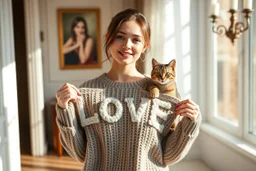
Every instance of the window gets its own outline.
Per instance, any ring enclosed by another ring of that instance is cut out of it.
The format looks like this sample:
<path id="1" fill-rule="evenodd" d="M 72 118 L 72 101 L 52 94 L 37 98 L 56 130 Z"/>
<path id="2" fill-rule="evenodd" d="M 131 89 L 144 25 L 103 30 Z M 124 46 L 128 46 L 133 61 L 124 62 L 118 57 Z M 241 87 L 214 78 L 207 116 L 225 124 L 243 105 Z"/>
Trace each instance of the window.
<path id="1" fill-rule="evenodd" d="M 235 125 L 238 125 L 238 40 L 233 45 L 231 42 L 226 36 L 217 36 L 217 79 L 218 84 L 217 89 L 218 94 L 217 95 L 218 104 L 217 102 L 217 111 L 216 115 L 221 118 Z M 221 8 L 220 13 L 221 20 L 218 20 L 218 23 L 228 28 L 230 23 L 230 15 L 227 11 L 229 10 L 230 6 L 230 1 L 221 0 L 220 3 Z"/>
<path id="2" fill-rule="evenodd" d="M 210 62 L 212 66 L 211 76 L 213 76 L 212 81 L 212 86 L 213 92 L 210 101 L 214 103 L 211 115 L 209 119 L 210 123 L 227 132 L 233 135 L 249 141 L 252 143 L 256 144 L 256 26 L 255 28 L 256 20 L 255 10 L 252 14 L 250 30 L 248 30 L 232 44 L 231 40 L 225 36 L 220 36 L 216 34 L 213 34 L 213 39 L 214 45 L 212 58 Z M 230 24 L 230 13 L 227 12 L 231 6 L 229 1 L 221 0 L 217 0 L 220 4 L 220 19 L 217 20 L 217 26 L 224 25 L 227 29 Z M 239 1 L 238 17 L 238 21 L 242 21 L 245 22 L 243 13 L 241 13 L 242 9 L 242 0 Z M 256 4 L 254 1 L 253 8 L 256 9 Z"/>

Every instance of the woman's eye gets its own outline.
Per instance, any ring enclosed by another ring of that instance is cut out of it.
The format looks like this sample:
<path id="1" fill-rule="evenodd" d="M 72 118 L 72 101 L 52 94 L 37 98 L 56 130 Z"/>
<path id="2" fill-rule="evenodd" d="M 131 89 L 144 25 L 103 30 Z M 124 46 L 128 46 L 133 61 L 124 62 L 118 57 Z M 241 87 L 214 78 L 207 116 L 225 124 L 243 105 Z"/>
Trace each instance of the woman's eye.
<path id="1" fill-rule="evenodd" d="M 120 40 L 124 39 L 124 37 L 120 35 L 116 36 L 117 39 L 122 39 Z"/>
<path id="2" fill-rule="evenodd" d="M 140 42 L 142 41 L 138 39 L 134 39 L 134 42 L 138 43 L 136 42 Z"/>

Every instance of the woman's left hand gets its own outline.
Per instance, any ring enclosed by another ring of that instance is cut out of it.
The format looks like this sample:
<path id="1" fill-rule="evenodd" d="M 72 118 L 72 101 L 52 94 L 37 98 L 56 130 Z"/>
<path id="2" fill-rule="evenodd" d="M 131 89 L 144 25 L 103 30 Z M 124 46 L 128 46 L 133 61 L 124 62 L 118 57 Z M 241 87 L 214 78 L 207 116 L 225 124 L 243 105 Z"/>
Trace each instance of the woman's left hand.
<path id="1" fill-rule="evenodd" d="M 176 109 L 176 114 L 179 115 L 187 117 L 191 119 L 192 120 L 196 120 L 196 119 L 200 113 L 200 110 L 198 105 L 191 100 L 190 99 L 186 99 L 186 100 L 181 101 L 177 104 Z"/>

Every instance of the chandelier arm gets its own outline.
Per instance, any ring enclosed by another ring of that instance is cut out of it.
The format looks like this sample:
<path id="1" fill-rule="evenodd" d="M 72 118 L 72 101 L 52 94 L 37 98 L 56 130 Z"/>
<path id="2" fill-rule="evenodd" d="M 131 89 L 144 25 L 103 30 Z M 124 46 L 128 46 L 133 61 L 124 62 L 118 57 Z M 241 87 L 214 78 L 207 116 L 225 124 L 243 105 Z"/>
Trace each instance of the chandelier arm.
<path id="1" fill-rule="evenodd" d="M 213 32 L 218 34 L 218 35 L 222 36 L 227 32 L 227 28 L 223 25 L 220 25 L 216 27 L 213 26 L 212 29 Z"/>
<path id="2" fill-rule="evenodd" d="M 245 27 L 245 24 L 241 22 L 237 22 L 235 25 L 235 33 L 238 34 L 243 32 L 248 29 L 248 23 Z"/>
<path id="3" fill-rule="evenodd" d="M 247 30 L 250 26 L 250 21 L 251 13 L 255 10 L 251 9 L 245 9 L 241 12 L 244 13 L 244 17 L 246 21 L 246 26 L 243 30 L 243 31 Z"/>

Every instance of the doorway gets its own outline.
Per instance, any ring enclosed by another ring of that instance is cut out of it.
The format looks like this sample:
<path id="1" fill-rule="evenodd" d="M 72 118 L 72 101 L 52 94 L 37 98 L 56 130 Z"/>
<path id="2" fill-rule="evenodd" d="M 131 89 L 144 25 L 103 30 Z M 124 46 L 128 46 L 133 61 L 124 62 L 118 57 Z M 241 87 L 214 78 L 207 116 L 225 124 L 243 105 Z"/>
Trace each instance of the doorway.
<path id="1" fill-rule="evenodd" d="M 15 52 L 16 68 L 17 83 L 18 101 L 18 106 L 19 124 L 20 144 L 20 148 L 21 154 L 31 154 L 30 128 L 29 110 L 28 87 L 27 69 L 26 48 L 25 26 L 24 15 L 24 1 L 22 0 L 12 0 L 13 14 L 14 37 Z"/>

